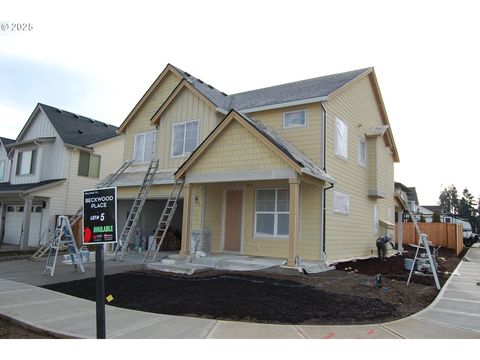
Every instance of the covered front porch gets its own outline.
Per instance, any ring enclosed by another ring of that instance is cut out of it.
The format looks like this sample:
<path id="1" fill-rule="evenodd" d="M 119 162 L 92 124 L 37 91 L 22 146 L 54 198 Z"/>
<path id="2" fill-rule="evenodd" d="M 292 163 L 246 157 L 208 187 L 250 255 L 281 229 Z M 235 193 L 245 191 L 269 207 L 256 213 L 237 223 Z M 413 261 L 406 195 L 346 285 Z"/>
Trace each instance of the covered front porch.
<path id="1" fill-rule="evenodd" d="M 280 136 L 253 119 L 233 111 L 222 122 L 214 131 L 191 155 L 175 173 L 175 178 L 185 182 L 183 193 L 184 198 L 181 255 L 186 256 L 194 255 L 201 240 L 195 234 L 209 238 L 208 253 L 226 253 L 287 259 L 286 266 L 297 266 L 300 259 L 322 261 L 323 247 L 324 201 L 323 190 L 335 181 L 309 159 Z"/>

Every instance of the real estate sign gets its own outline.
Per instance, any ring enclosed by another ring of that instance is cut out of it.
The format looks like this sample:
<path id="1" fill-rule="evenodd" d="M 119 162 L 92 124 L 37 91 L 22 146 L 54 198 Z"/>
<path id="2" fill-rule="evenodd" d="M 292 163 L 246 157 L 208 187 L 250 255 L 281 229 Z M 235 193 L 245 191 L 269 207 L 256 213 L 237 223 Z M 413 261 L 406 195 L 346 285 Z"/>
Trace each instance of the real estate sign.
<path id="1" fill-rule="evenodd" d="M 117 243 L 117 230 L 116 226 L 117 214 L 116 187 L 88 190 L 84 191 L 83 212 L 84 225 L 83 228 L 83 245 L 94 244 Z"/>

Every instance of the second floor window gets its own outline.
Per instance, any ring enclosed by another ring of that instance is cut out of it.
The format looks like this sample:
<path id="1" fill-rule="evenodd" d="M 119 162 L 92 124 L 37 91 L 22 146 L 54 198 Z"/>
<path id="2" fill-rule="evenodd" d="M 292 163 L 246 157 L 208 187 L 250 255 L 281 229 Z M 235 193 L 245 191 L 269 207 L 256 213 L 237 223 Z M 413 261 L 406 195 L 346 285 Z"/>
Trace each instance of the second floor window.
<path id="1" fill-rule="evenodd" d="M 135 135 L 134 146 L 134 153 L 133 157 L 135 162 L 149 162 L 153 159 L 155 147 L 155 131 L 150 131 L 148 132 L 140 133 Z"/>
<path id="2" fill-rule="evenodd" d="M 98 178 L 100 174 L 100 155 L 91 154 L 84 152 L 80 152 L 79 159 L 78 175 L 83 176 Z"/>
<path id="3" fill-rule="evenodd" d="M 346 160 L 348 159 L 348 127 L 346 123 L 341 120 L 336 116 L 335 123 L 335 155 L 336 155 Z"/>
<path id="4" fill-rule="evenodd" d="M 23 151 L 18 153 L 17 163 L 16 170 L 16 175 L 23 175 L 34 174 L 35 172 L 36 162 L 36 158 L 37 150 L 30 150 L 26 151 Z"/>
<path id="5" fill-rule="evenodd" d="M 306 110 L 302 110 L 298 111 L 286 112 L 283 115 L 283 128 L 300 127 L 305 127 L 306 125 Z"/>
<path id="6" fill-rule="evenodd" d="M 176 124 L 173 125 L 172 140 L 172 157 L 182 156 L 186 156 L 190 154 L 194 151 L 198 144 L 198 140 L 199 120 L 194 120 Z"/>

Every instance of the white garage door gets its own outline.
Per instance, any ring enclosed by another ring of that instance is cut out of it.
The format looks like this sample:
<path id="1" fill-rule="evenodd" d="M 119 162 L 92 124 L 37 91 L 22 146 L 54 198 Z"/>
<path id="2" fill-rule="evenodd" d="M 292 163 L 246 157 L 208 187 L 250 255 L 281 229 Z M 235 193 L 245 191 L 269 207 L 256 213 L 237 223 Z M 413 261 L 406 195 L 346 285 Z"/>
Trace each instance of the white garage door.
<path id="1" fill-rule="evenodd" d="M 6 210 L 4 243 L 13 244 L 19 244 L 20 240 L 22 226 L 24 213 L 24 205 L 8 205 Z M 41 229 L 41 218 L 42 206 L 32 206 L 32 210 L 30 222 L 30 227 L 28 244 L 30 246 L 37 247 Z"/>

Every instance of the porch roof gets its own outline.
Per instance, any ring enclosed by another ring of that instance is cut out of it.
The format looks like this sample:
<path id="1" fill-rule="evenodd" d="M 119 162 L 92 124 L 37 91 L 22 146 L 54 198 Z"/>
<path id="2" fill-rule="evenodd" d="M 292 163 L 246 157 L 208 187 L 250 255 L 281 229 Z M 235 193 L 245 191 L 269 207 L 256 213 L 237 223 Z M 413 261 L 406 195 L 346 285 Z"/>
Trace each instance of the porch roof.
<path id="1" fill-rule="evenodd" d="M 336 180 L 328 174 L 303 153 L 273 130 L 249 116 L 232 109 L 222 121 L 197 148 L 175 173 L 175 178 L 180 178 L 184 176 L 186 172 L 196 161 L 200 156 L 215 140 L 223 131 L 232 120 L 235 119 L 244 126 L 249 128 L 259 139 L 268 144 L 275 152 L 288 161 L 297 172 L 325 181 L 331 184 L 335 184 Z"/>
<path id="2" fill-rule="evenodd" d="M 53 185 L 58 182 L 64 181 L 67 179 L 64 178 L 60 179 L 56 179 L 46 180 L 41 182 L 24 184 L 12 184 L 7 182 L 5 183 L 0 183 L 0 195 L 6 194 L 10 194 L 27 193 L 49 186 Z"/>
<path id="3" fill-rule="evenodd" d="M 118 176 L 118 178 L 110 185 L 113 186 L 121 187 L 134 186 L 140 186 L 144 180 L 146 172 L 144 171 L 138 171 L 134 172 L 124 172 Z M 167 171 L 165 172 L 156 172 L 153 177 L 152 185 L 167 184 L 172 184 L 175 182 L 174 175 L 173 171 Z"/>

